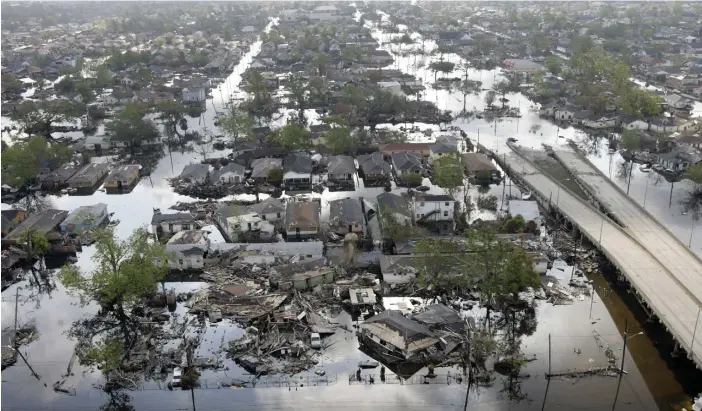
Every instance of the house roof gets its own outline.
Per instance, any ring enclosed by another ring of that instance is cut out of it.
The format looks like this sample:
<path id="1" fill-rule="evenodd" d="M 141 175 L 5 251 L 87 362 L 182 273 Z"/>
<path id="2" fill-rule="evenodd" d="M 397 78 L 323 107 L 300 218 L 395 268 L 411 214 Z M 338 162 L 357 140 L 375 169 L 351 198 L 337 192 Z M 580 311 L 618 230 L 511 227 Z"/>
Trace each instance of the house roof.
<path id="1" fill-rule="evenodd" d="M 103 213 L 106 213 L 107 208 L 107 204 L 103 203 L 98 203 L 93 205 L 87 206 L 82 206 L 77 208 L 70 213 L 63 222 L 62 225 L 75 224 L 80 224 L 84 222 L 89 222 L 89 220 L 94 219 Z"/>
<path id="2" fill-rule="evenodd" d="M 3 227 L 7 227 L 9 228 L 12 223 L 13 220 L 17 217 L 19 213 L 26 213 L 24 210 L 10 209 L 6 210 L 2 210 L 1 212 L 2 224 Z"/>
<path id="3" fill-rule="evenodd" d="M 65 165 L 53 171 L 43 178 L 43 181 L 66 181 L 74 175 L 81 167 L 74 165 L 68 164 L 70 165 Z"/>
<path id="4" fill-rule="evenodd" d="M 313 229 L 317 229 L 319 226 L 320 212 L 320 206 L 318 202 L 292 202 L 287 204 L 286 211 L 286 225 L 289 229 L 293 229 L 297 228 L 304 229 L 308 228 Z"/>
<path id="5" fill-rule="evenodd" d="M 129 178 L 136 171 L 141 169 L 141 165 L 120 165 L 113 170 L 108 176 L 106 180 L 107 182 L 114 181 L 125 180 Z"/>
<path id="6" fill-rule="evenodd" d="M 3 240 L 7 240 L 16 241 L 23 235 L 26 230 L 34 230 L 39 233 L 45 235 L 54 229 L 65 219 L 69 212 L 55 209 L 49 209 L 44 211 L 31 214 L 6 236 Z"/>
<path id="7" fill-rule="evenodd" d="M 430 146 L 431 151 L 434 153 L 438 153 L 457 152 L 456 148 L 450 145 L 443 143 L 435 143 Z"/>
<path id="8" fill-rule="evenodd" d="M 206 177 L 210 170 L 210 166 L 206 164 L 190 164 L 185 166 L 183 170 L 179 176 L 179 178 L 184 179 L 200 179 Z"/>
<path id="9" fill-rule="evenodd" d="M 344 174 L 348 173 L 351 174 L 355 173 L 355 164 L 353 158 L 346 156 L 341 155 L 337 156 L 330 156 L 328 162 L 328 174 Z"/>
<path id="10" fill-rule="evenodd" d="M 90 163 L 82 168 L 73 175 L 69 180 L 69 182 L 83 179 L 90 178 L 90 176 L 98 176 L 105 175 L 109 169 L 109 165 L 105 163 Z"/>
<path id="11" fill-rule="evenodd" d="M 411 219 L 413 215 L 410 203 L 403 197 L 399 195 L 387 192 L 383 192 L 377 196 L 376 200 L 378 204 L 378 209 L 382 210 L 386 208 L 395 212 L 403 215 Z"/>
<path id="12" fill-rule="evenodd" d="M 357 157 L 358 162 L 360 167 L 364 173 L 369 174 L 390 174 L 390 165 L 386 162 L 384 158 L 384 154 L 380 152 L 375 152 L 368 155 L 362 155 Z"/>
<path id="13" fill-rule="evenodd" d="M 426 151 L 430 149 L 431 143 L 390 143 L 388 144 L 384 144 L 379 146 L 379 150 L 382 152 L 393 151 Z"/>
<path id="14" fill-rule="evenodd" d="M 167 245 L 184 244 L 198 244 L 203 243 L 206 238 L 204 231 L 200 230 L 185 230 L 177 232 L 168 242 Z"/>
<path id="15" fill-rule="evenodd" d="M 393 310 L 386 310 L 366 320 L 362 326 L 362 328 L 367 324 L 382 324 L 394 332 L 401 338 L 401 342 L 386 340 L 399 348 L 409 348 L 410 343 L 428 338 L 436 339 L 434 335 L 430 329 L 424 325 L 410 319 L 401 314 L 401 312 Z"/>
<path id="16" fill-rule="evenodd" d="M 289 155 L 284 158 L 283 163 L 283 172 L 292 172 L 302 174 L 307 174 L 312 172 L 312 160 L 310 156 L 305 154 L 294 153 Z"/>
<path id="17" fill-rule="evenodd" d="M 464 325 L 464 321 L 456 311 L 445 305 L 441 304 L 433 304 L 428 306 L 427 306 L 424 312 L 414 315 L 413 319 L 430 327 L 460 325 Z"/>
<path id="18" fill-rule="evenodd" d="M 285 204 L 279 199 L 270 197 L 265 200 L 259 203 L 257 203 L 249 207 L 249 208 L 259 214 L 264 214 L 281 213 L 286 210 Z"/>
<path id="19" fill-rule="evenodd" d="M 473 171 L 490 170 L 488 171 L 496 170 L 496 168 L 488 156 L 482 153 L 463 153 L 464 163 L 469 171 Z"/>
<path id="20" fill-rule="evenodd" d="M 415 202 L 419 201 L 420 202 L 437 202 L 456 201 L 452 196 L 444 194 L 439 195 L 427 194 L 415 194 Z"/>
<path id="21" fill-rule="evenodd" d="M 194 216 L 188 213 L 179 213 L 165 214 L 157 213 L 152 216 L 151 224 L 157 224 L 167 222 L 190 222 L 195 221 Z"/>
<path id="22" fill-rule="evenodd" d="M 347 199 L 342 199 L 330 201 L 330 224 L 340 226 L 346 226 L 350 224 L 362 224 L 364 219 L 363 213 L 360 200 L 356 198 L 345 198 Z"/>
<path id="23" fill-rule="evenodd" d="M 422 169 L 421 157 L 415 153 L 409 152 L 400 152 L 392 155 L 392 161 L 396 168 L 400 170 Z"/>
<path id="24" fill-rule="evenodd" d="M 260 158 L 252 161 L 252 169 L 253 171 L 251 177 L 267 178 L 271 169 L 283 169 L 282 159 L 276 158 Z"/>

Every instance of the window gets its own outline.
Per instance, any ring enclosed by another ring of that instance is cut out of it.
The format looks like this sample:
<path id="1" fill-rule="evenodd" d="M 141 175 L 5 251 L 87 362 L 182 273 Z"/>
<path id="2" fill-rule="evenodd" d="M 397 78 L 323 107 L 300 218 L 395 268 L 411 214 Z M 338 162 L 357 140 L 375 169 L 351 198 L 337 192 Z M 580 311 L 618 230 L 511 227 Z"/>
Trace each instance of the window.
<path id="1" fill-rule="evenodd" d="M 447 206 L 449 206 L 449 202 L 445 202 L 445 206 L 449 207 Z"/>
<path id="2" fill-rule="evenodd" d="M 448 215 L 448 211 L 444 211 L 443 214 L 446 218 Z"/>
<path id="3" fill-rule="evenodd" d="M 418 212 L 417 217 L 418 218 L 420 218 L 420 214 Z"/>
<path id="4" fill-rule="evenodd" d="M 184 263 L 183 259 L 179 259 L 179 265 L 182 266 L 183 266 L 183 262 Z"/>
<path id="5" fill-rule="evenodd" d="M 182 227 L 183 230 L 190 230 L 190 225 L 188 224 L 183 224 Z"/>
<path id="6" fill-rule="evenodd" d="M 281 218 L 281 213 L 277 213 L 277 218 Z"/>
<path id="7" fill-rule="evenodd" d="M 172 233 L 174 229 L 174 228 L 173 224 L 168 224 L 169 233 L 170 232 Z"/>
<path id="8" fill-rule="evenodd" d="M 235 229 L 239 229 L 240 228 L 240 224 L 235 224 L 234 227 Z"/>
<path id="9" fill-rule="evenodd" d="M 262 220 L 266 220 L 266 215 L 264 214 L 262 215 L 261 216 Z"/>

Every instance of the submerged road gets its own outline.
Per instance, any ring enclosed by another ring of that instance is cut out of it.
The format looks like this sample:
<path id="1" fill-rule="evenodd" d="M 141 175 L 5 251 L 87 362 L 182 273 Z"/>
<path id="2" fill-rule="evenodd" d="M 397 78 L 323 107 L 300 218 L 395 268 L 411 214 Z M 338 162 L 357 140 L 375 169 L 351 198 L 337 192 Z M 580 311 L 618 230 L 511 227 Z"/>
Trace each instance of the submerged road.
<path id="1" fill-rule="evenodd" d="M 615 185 L 586 159 L 580 154 L 571 150 L 554 150 L 554 156 L 581 185 L 583 189 L 595 198 L 597 202 L 616 217 L 625 227 L 626 231 L 652 255 L 667 268 L 668 272 L 697 300 L 699 306 L 702 298 L 702 261 L 685 245 L 674 235 L 630 197 Z"/>
<path id="2" fill-rule="evenodd" d="M 549 201 L 570 221 L 617 266 L 641 297 L 673 335 L 684 350 L 689 353 L 698 366 L 702 366 L 702 326 L 698 327 L 697 320 L 700 312 L 699 295 L 691 292 L 670 270 L 663 261 L 677 258 L 673 255 L 665 259 L 658 258 L 666 244 L 663 240 L 651 248 L 662 248 L 654 253 L 641 244 L 633 233 L 627 228 L 623 228 L 590 204 L 575 195 L 560 183 L 544 173 L 524 157 L 514 153 L 500 157 L 497 161 L 502 163 L 514 180 L 520 181 L 530 188 L 539 202 L 544 205 L 548 205 Z M 684 271 L 686 259 L 672 265 L 674 272 Z M 690 272 L 700 267 L 690 260 L 691 265 L 687 268 L 689 281 L 695 277 Z"/>

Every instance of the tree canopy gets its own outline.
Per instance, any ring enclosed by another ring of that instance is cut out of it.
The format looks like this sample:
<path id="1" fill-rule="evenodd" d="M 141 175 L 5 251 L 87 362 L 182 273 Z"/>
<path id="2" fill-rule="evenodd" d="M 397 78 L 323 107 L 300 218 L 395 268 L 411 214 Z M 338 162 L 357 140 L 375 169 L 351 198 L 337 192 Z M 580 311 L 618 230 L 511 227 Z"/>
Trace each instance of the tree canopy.
<path id="1" fill-rule="evenodd" d="M 11 119 L 19 124 L 24 132 L 30 134 L 51 134 L 53 123 L 69 122 L 77 118 L 85 112 L 84 105 L 74 101 L 60 99 L 44 100 L 39 101 L 25 100 L 11 111 Z"/>
<path id="2" fill-rule="evenodd" d="M 61 166 L 70 160 L 73 152 L 71 148 L 62 144 L 50 142 L 44 137 L 40 135 L 36 135 L 24 140 L 17 140 L 10 146 L 2 150 L 2 179 L 3 183 L 16 187 L 21 187 L 29 185 L 36 179 L 37 175 L 41 169 L 46 168 L 53 170 Z"/>
<path id="3" fill-rule="evenodd" d="M 438 158 L 433 161 L 434 177 L 436 184 L 440 187 L 444 188 L 448 194 L 454 196 L 459 189 L 463 186 L 464 176 L 464 168 L 462 160 L 458 152 L 445 155 Z"/>
<path id="4" fill-rule="evenodd" d="M 271 142 L 287 150 L 295 150 L 308 147 L 310 143 L 309 138 L 309 131 L 302 125 L 294 121 L 288 121 L 288 123 L 283 127 L 271 133 L 267 138 Z"/>
<path id="5" fill-rule="evenodd" d="M 106 124 L 105 128 L 107 132 L 113 140 L 120 141 L 127 143 L 132 151 L 143 142 L 148 141 L 153 141 L 159 137 L 159 132 L 153 121 L 144 118 L 145 113 L 143 108 L 136 104 L 127 104 L 115 118 Z"/>
<path id="6" fill-rule="evenodd" d="M 253 128 L 253 119 L 250 114 L 240 107 L 238 106 L 232 105 L 228 108 L 227 112 L 217 118 L 219 124 L 219 128 L 223 133 L 227 137 L 236 145 L 239 141 L 247 141 L 253 137 L 252 126 Z"/>
<path id="7" fill-rule="evenodd" d="M 324 135 L 326 145 L 329 150 L 334 153 L 344 153 L 353 151 L 358 148 L 358 139 L 354 136 L 349 128 L 348 123 L 342 116 L 328 116 L 323 119 L 323 123 L 330 125 L 330 128 Z"/>

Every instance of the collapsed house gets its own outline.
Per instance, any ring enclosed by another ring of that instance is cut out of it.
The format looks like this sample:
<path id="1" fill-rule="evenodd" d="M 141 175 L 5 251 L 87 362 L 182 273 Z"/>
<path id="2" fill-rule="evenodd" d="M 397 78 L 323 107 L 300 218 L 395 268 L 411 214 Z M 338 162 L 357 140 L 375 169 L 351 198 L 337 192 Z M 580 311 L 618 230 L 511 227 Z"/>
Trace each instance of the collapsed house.
<path id="1" fill-rule="evenodd" d="M 377 354 L 387 363 L 406 363 L 425 364 L 431 361 L 431 357 L 438 353 L 439 338 L 426 326 L 403 316 L 400 312 L 392 310 L 386 310 L 368 319 L 362 324 L 357 334 L 360 344 Z"/>

